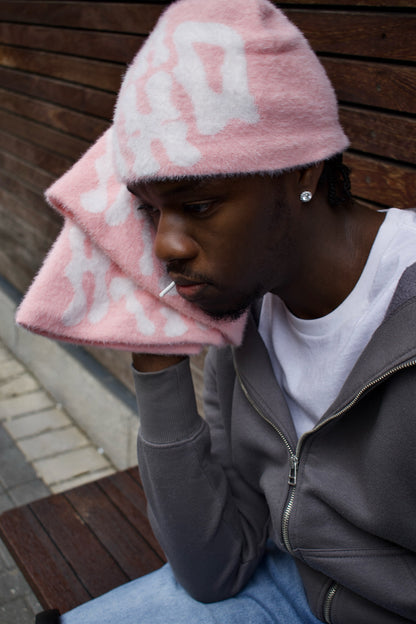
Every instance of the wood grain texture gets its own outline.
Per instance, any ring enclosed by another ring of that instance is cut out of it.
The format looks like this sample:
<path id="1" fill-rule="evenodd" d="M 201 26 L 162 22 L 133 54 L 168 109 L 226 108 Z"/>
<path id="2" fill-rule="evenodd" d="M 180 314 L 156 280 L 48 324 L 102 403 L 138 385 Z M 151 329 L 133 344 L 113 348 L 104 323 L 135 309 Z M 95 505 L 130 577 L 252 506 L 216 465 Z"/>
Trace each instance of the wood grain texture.
<path id="1" fill-rule="evenodd" d="M 64 612 L 123 583 L 160 567 L 166 560 L 154 537 L 147 519 L 145 500 L 137 469 L 127 470 L 71 490 L 36 501 L 22 508 L 11 510 L 0 516 L 0 534 L 23 571 L 28 581 L 44 608 L 56 608 Z"/>
<path id="2" fill-rule="evenodd" d="M 416 61 L 416 47 L 414 43 L 416 28 L 416 14 L 353 12 L 344 10 L 336 11 L 315 11 L 311 14 L 310 10 L 286 9 L 285 13 L 300 29 L 305 35 L 314 50 L 318 52 L 341 54 L 351 56 L 372 57 L 408 61 Z"/>
<path id="3" fill-rule="evenodd" d="M 166 3 L 159 4 L 155 3 L 79 2 L 69 2 L 56 0 L 47 2 L 20 0 L 3 0 L 0 4 L 0 14 L 5 21 L 68 27 L 102 31 L 123 32 L 139 32 L 143 34 L 148 34 L 155 24 Z"/>
<path id="4" fill-rule="evenodd" d="M 353 148 L 357 150 L 386 158 L 393 159 L 409 163 L 416 164 L 416 119 L 372 110 L 340 106 L 340 120 L 351 143 Z"/>
<path id="5" fill-rule="evenodd" d="M 366 156 L 349 153 L 345 154 L 345 162 L 352 170 L 351 180 L 353 193 L 361 199 L 371 201 L 387 207 L 407 208 L 416 206 L 416 200 L 415 169 L 410 167 L 382 161 Z"/>
<path id="6" fill-rule="evenodd" d="M 0 534 L 23 573 L 38 599 L 44 608 L 58 608 L 64 612 L 90 599 L 90 595 L 71 566 L 59 551 L 30 506 L 12 509 L 0 516 Z"/>

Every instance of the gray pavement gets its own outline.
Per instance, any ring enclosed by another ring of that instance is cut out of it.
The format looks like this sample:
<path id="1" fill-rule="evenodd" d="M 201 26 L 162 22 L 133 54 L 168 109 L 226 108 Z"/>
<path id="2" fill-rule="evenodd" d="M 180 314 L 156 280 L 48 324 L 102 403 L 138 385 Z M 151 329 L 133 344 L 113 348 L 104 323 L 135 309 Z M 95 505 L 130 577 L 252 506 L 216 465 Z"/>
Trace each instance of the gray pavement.
<path id="1" fill-rule="evenodd" d="M 56 403 L 34 377 L 0 341 L 0 513 L 10 508 L 27 503 L 52 493 L 59 492 L 112 473 L 116 470 L 101 449 L 97 449 L 61 406 Z M 34 614 L 42 609 L 4 545 L 0 540 L 0 624 L 34 624 Z"/>

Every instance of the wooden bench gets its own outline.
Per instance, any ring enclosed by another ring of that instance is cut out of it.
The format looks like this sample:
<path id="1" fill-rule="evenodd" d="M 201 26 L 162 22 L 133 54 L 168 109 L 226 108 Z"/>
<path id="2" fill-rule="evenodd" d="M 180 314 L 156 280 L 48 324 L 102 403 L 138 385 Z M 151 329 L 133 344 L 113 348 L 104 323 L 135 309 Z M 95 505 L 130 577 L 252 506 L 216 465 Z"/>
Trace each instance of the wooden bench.
<path id="1" fill-rule="evenodd" d="M 31 503 L 5 512 L 0 516 L 0 535 L 44 609 L 57 609 L 63 613 L 126 582 L 159 568 L 165 561 L 164 555 L 151 530 L 146 513 L 146 503 L 137 468 L 123 471 L 102 479 Z"/>

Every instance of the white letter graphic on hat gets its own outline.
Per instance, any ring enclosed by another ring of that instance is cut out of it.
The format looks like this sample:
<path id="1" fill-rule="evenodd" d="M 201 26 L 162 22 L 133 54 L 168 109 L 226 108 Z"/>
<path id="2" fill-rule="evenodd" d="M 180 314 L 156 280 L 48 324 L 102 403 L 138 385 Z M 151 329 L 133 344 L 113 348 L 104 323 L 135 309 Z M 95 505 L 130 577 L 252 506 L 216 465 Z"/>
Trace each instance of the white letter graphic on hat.
<path id="1" fill-rule="evenodd" d="M 221 131 L 231 120 L 238 119 L 251 124 L 258 121 L 259 117 L 254 99 L 249 91 L 248 85 L 246 59 L 243 40 L 237 32 L 229 26 L 219 23 L 202 23 L 190 21 L 178 25 L 173 37 L 178 54 L 179 61 L 174 70 L 175 77 L 187 92 L 191 98 L 194 108 L 199 132 L 204 135 L 214 135 Z M 218 93 L 211 89 L 209 85 L 203 63 L 194 48 L 194 43 L 204 43 L 222 47 L 225 55 L 224 62 L 221 68 L 222 78 L 222 92 Z"/>

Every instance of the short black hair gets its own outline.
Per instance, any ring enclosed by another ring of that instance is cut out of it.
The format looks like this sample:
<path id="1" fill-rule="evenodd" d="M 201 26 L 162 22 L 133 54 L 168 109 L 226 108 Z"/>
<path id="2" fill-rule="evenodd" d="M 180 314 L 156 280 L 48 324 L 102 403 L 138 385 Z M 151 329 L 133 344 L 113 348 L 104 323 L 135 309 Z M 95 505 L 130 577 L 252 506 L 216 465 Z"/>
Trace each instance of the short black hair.
<path id="1" fill-rule="evenodd" d="M 334 156 L 324 162 L 324 168 L 320 180 L 320 184 L 326 184 L 328 195 L 328 201 L 331 207 L 336 208 L 342 206 L 347 206 L 351 204 L 353 200 L 351 191 L 350 170 L 343 162 L 343 156 L 342 153 Z"/>

